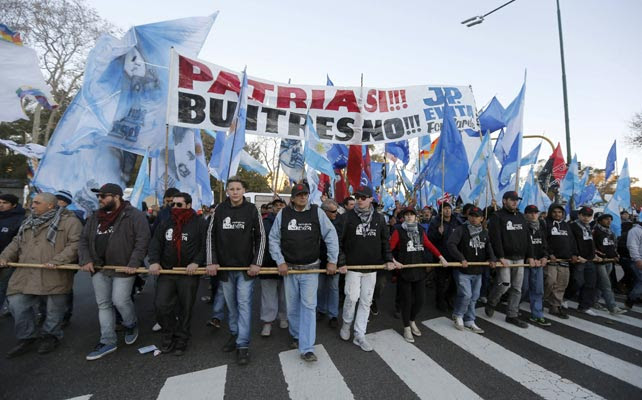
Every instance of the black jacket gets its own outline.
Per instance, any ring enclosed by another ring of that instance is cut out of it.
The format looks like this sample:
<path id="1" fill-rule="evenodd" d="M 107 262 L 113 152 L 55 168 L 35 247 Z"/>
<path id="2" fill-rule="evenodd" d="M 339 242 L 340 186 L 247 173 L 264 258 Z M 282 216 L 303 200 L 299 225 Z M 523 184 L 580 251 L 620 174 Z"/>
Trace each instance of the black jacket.
<path id="1" fill-rule="evenodd" d="M 527 226 L 527 222 L 524 216 L 518 211 L 511 212 L 504 207 L 493 214 L 489 220 L 488 229 L 491 242 L 495 256 L 499 259 L 504 258 L 511 260 L 519 260 L 533 257 Z"/>
<path id="2" fill-rule="evenodd" d="M 339 238 L 343 230 L 344 220 L 344 214 L 338 214 L 334 220 L 330 220 L 337 233 L 337 235 Z M 320 268 L 326 268 L 327 260 L 327 247 L 324 242 L 322 236 L 321 240 L 320 253 L 319 257 L 320 259 Z"/>
<path id="3" fill-rule="evenodd" d="M 577 247 L 577 254 L 582 257 L 589 261 L 595 259 L 595 245 L 593 239 L 591 228 L 584 230 L 580 225 L 579 219 L 570 224 L 571 230 L 575 239 Z"/>
<path id="4" fill-rule="evenodd" d="M 468 225 L 462 225 L 455 230 L 448 240 L 448 247 L 454 261 L 481 262 L 492 261 L 496 261 L 487 230 L 484 229 L 479 235 L 479 240 L 474 241 L 469 231 Z M 479 266 L 470 266 L 466 268 L 458 268 L 459 271 L 466 274 L 481 274 L 485 267 Z"/>
<path id="5" fill-rule="evenodd" d="M 179 265 L 177 250 L 172 241 L 172 233 L 175 225 L 171 218 L 160 222 L 157 226 L 151 241 L 150 242 L 148 255 L 150 264 L 159 263 L 163 269 L 171 269 L 175 267 L 185 267 L 193 262 L 203 267 L 205 263 L 205 242 L 208 224 L 202 217 L 195 215 L 188 223 L 183 226 L 182 232 L 183 240 L 181 244 L 181 261 Z"/>
<path id="6" fill-rule="evenodd" d="M 143 266 L 143 260 L 147 252 L 151 234 L 149 225 L 145 214 L 128 203 L 114 223 L 112 232 L 107 245 L 106 256 L 104 261 L 105 265 L 127 266 L 137 268 Z M 100 266 L 102 262 L 95 249 L 95 240 L 98 227 L 97 213 L 93 213 L 84 225 L 78 248 L 79 264 L 82 265 L 92 262 L 96 265 Z M 109 270 L 104 272 L 112 274 Z"/>
<path id="7" fill-rule="evenodd" d="M 538 220 L 539 225 L 537 229 L 532 228 L 529 222 L 528 226 L 528 230 L 530 242 L 532 249 L 532 253 L 534 258 L 539 259 L 548 257 L 548 252 L 547 247 L 545 223 Z"/>
<path id="8" fill-rule="evenodd" d="M 344 223 L 343 231 L 339 238 L 340 248 L 339 265 L 381 265 L 387 262 L 392 262 L 393 258 L 390 249 L 388 228 L 383 215 L 375 211 L 373 215 L 369 226 L 367 232 L 358 232 L 358 227 L 362 222 L 354 209 L 343 215 Z M 360 270 L 359 272 L 367 273 L 377 271 L 375 270 Z"/>
<path id="9" fill-rule="evenodd" d="M 248 267 L 252 264 L 262 266 L 267 244 L 267 240 L 261 215 L 255 205 L 246 199 L 238 206 L 232 206 L 230 199 L 228 198 L 216 208 L 208 229 L 208 235 L 209 239 L 207 244 L 208 258 L 207 263 L 218 264 L 222 267 Z M 217 274 L 222 281 L 227 281 L 227 276 L 224 270 Z"/>
<path id="10" fill-rule="evenodd" d="M 266 244 L 264 254 L 263 262 L 261 266 L 268 268 L 275 268 L 277 267 L 276 263 L 271 256 L 269 249 L 269 233 L 273 225 L 276 215 L 277 214 L 272 213 L 268 213 L 263 219 L 262 221 L 266 235 Z M 281 275 L 275 274 L 263 274 L 258 276 L 261 279 L 282 279 Z"/>
<path id="11" fill-rule="evenodd" d="M 427 234 L 428 238 L 438 249 L 444 258 L 448 261 L 453 261 L 454 259 L 450 253 L 448 247 L 448 241 L 451 234 L 461 225 L 453 213 L 449 221 L 443 220 L 444 228 L 443 234 L 439 232 L 439 227 L 441 224 L 441 216 L 437 215 L 432 218 Z"/>
<path id="12" fill-rule="evenodd" d="M 25 210 L 19 203 L 16 207 L 0 213 L 0 252 L 2 252 L 7 245 L 11 242 L 13 238 L 17 233 L 20 226 L 25 216 Z"/>
<path id="13" fill-rule="evenodd" d="M 615 258 L 619 257 L 617 250 L 617 243 L 615 234 L 612 232 L 608 234 L 600 229 L 596 223 L 596 225 L 593 231 L 593 236 L 596 250 L 601 257 L 610 258 Z"/>

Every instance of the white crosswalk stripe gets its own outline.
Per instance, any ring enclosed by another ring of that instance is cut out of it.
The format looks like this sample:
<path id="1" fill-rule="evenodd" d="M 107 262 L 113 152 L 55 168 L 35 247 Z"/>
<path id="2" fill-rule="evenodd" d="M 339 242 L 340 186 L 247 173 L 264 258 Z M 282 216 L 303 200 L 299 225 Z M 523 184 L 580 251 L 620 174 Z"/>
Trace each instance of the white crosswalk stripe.
<path id="1" fill-rule="evenodd" d="M 471 399 L 480 398 L 477 394 L 464 385 L 423 352 L 415 346 L 405 341 L 400 334 L 391 329 L 366 335 L 376 352 L 404 382 L 414 392 L 422 399 L 432 398 L 437 399 Z"/>
<path id="2" fill-rule="evenodd" d="M 160 400 L 173 400 L 177 399 L 188 400 L 200 400 L 223 399 L 225 394 L 225 385 L 227 370 L 227 365 L 189 373 L 168 378 L 161 390 L 157 399 Z"/>
<path id="3" fill-rule="evenodd" d="M 638 304 L 634 304 L 632 310 L 632 311 L 640 313 L 642 313 L 642 306 L 641 306 Z M 625 304 L 625 303 L 618 301 L 616 301 L 616 305 L 620 308 L 629 310 L 628 309 Z"/>
<path id="4" fill-rule="evenodd" d="M 508 323 L 504 322 L 505 315 L 496 311 L 493 318 L 488 318 L 484 313 L 481 307 L 477 312 L 478 317 L 501 327 L 541 346 L 547 348 L 595 369 L 619 379 L 639 388 L 642 388 L 642 368 L 607 354 L 584 345 L 532 325 L 527 329 L 520 328 Z"/>
<path id="5" fill-rule="evenodd" d="M 316 345 L 314 352 L 318 359 L 316 362 L 306 362 L 300 358 L 300 354 L 298 350 L 292 350 L 280 353 L 279 356 L 284 377 L 287 384 L 290 398 L 295 400 L 302 399 L 353 399 L 354 397 L 352 393 L 346 384 L 342 376 L 333 363 L 328 353 L 322 345 Z"/>
<path id="6" fill-rule="evenodd" d="M 642 328 L 642 319 L 637 318 L 625 315 L 612 315 L 607 312 L 596 311 L 599 317 L 605 318 L 610 320 L 617 321 L 622 323 L 640 328 Z M 568 306 L 574 309 L 578 308 L 578 303 L 573 301 L 568 301 Z"/>
<path id="7" fill-rule="evenodd" d="M 642 338 L 588 321 L 580 318 L 569 316 L 569 319 L 563 319 L 550 315 L 545 316 L 552 321 L 575 328 L 618 343 L 631 348 L 642 351 Z M 530 307 L 526 304 L 522 304 L 519 308 L 525 311 L 530 311 Z"/>
<path id="8" fill-rule="evenodd" d="M 91 394 L 87 394 L 89 395 L 86 395 L 75 397 L 67 400 L 89 400 L 93 395 Z"/>
<path id="9" fill-rule="evenodd" d="M 545 399 L 557 400 L 568 399 L 601 399 L 602 397 L 554 373 L 549 371 L 506 349 L 494 342 L 480 335 L 471 332 L 461 331 L 454 329 L 452 320 L 443 317 L 435 319 L 424 321 L 423 324 L 500 372 L 508 376 Z"/>

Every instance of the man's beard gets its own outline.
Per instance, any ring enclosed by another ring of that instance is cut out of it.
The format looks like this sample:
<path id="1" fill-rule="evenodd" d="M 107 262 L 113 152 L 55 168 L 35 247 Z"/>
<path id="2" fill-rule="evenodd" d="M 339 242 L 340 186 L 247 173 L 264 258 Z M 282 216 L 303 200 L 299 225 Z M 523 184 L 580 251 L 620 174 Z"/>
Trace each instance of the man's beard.
<path id="1" fill-rule="evenodd" d="M 101 206 L 101 210 L 108 212 L 114 211 L 116 207 L 116 203 L 115 200 L 112 199 L 111 201 L 107 203 L 102 207 Z"/>

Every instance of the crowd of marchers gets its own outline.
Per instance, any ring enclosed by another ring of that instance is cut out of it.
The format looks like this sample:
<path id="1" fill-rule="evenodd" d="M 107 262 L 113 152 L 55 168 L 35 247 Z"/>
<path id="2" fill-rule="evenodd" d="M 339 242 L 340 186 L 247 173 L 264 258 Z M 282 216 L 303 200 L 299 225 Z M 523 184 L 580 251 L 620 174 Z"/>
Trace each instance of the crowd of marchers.
<path id="1" fill-rule="evenodd" d="M 17 343 L 7 354 L 10 359 L 31 351 L 45 354 L 56 350 L 73 313 L 75 271 L 57 267 L 74 263 L 91 276 L 100 325 L 96 346 L 87 353 L 86 360 L 97 360 L 117 350 L 121 330 L 126 346 L 137 342 L 139 325 L 133 299 L 145 281 L 154 287 L 155 331 L 160 331 L 159 351 L 181 356 L 189 349 L 193 311 L 203 270 L 209 277 L 210 296 L 201 298 L 213 305 L 207 324 L 217 330 L 226 322 L 230 335 L 221 351 L 236 352 L 238 365 L 250 363 L 251 319 L 255 286 L 260 285 L 260 336 L 270 337 L 274 323 L 290 332 L 292 349 L 297 349 L 304 361 L 315 362 L 316 325 L 325 319 L 343 341 L 351 341 L 363 351 L 374 350 L 366 338 L 368 319 L 378 314 L 384 288 L 394 288 L 394 310 L 404 339 L 411 343 L 422 333 L 416 321 L 426 300 L 427 286 L 434 286 L 436 308 L 452 317 L 454 328 L 472 334 L 485 333 L 475 322 L 477 303 L 483 304 L 485 314 L 491 319 L 501 302 L 505 300 L 505 321 L 525 330 L 531 323 L 545 328 L 552 324 L 546 313 L 566 320 L 569 302 L 577 302 L 577 312 L 622 314 L 639 301 L 642 294 L 642 227 L 633 215 L 621 212 L 621 236 L 614 235 L 611 215 L 596 213 L 585 205 L 568 216 L 563 205 L 554 203 L 545 211 L 528 204 L 523 213 L 518 210 L 519 193 L 505 192 L 501 204 L 482 209 L 472 204 L 454 207 L 445 201 L 436 209 L 397 206 L 389 213 L 383 213 L 369 187 L 360 187 L 340 204 L 325 197 L 320 205 L 310 203 L 310 190 L 306 182 L 292 186 L 290 204 L 279 198 L 259 209 L 245 198 L 246 183 L 234 176 L 226 182 L 226 200 L 196 213 L 191 196 L 171 187 L 165 192 L 163 206 L 153 219 L 123 199 L 123 188 L 110 182 L 94 190 L 100 207 L 86 219 L 67 207 L 74 201 L 68 191 L 36 194 L 27 213 L 13 194 L 0 194 L 0 303 L 4 316 L 13 318 Z M 625 309 L 617 306 L 614 293 L 627 294 Z M 530 315 L 520 315 L 519 310 L 522 300 L 530 303 Z M 619 265 L 625 275 L 618 281 L 614 266 Z M 143 267 L 148 269 L 145 280 L 137 272 Z"/>

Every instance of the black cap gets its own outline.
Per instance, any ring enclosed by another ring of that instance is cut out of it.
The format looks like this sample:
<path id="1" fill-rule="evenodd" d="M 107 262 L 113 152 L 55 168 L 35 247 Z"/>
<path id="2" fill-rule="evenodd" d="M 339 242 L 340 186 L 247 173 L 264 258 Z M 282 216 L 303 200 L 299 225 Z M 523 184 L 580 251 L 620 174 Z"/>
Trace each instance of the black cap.
<path id="1" fill-rule="evenodd" d="M 309 194 L 310 192 L 308 185 L 304 183 L 297 183 L 292 187 L 291 194 L 293 197 L 299 195 L 297 194 L 305 193 Z"/>
<path id="2" fill-rule="evenodd" d="M 517 195 L 519 194 L 515 191 L 509 191 L 505 193 L 504 192 L 502 199 L 521 200 L 523 199 Z"/>
<path id="3" fill-rule="evenodd" d="M 165 191 L 163 198 L 168 198 L 176 196 L 180 192 L 177 188 L 171 187 Z"/>
<path id="4" fill-rule="evenodd" d="M 365 198 L 373 197 L 373 193 L 371 189 L 369 187 L 365 186 L 361 186 L 353 193 L 355 196 L 359 195 L 367 197 Z"/>
<path id="5" fill-rule="evenodd" d="M 469 208 L 468 213 L 469 217 L 471 215 L 481 217 L 483 216 L 483 212 L 479 207 L 475 206 Z"/>
<path id="6" fill-rule="evenodd" d="M 99 189 L 91 189 L 92 192 L 96 193 L 105 194 L 109 193 L 110 194 L 123 196 L 123 192 L 121 187 L 117 184 L 111 183 L 106 183 Z"/>
<path id="7" fill-rule="evenodd" d="M 525 214 L 530 213 L 538 213 L 539 211 L 538 207 L 535 205 L 527 205 L 524 211 Z"/>
<path id="8" fill-rule="evenodd" d="M 579 209 L 578 213 L 582 215 L 591 216 L 593 215 L 593 209 L 587 206 L 584 206 Z"/>
<path id="9" fill-rule="evenodd" d="M 415 209 L 411 207 L 406 207 L 408 208 L 404 208 L 401 212 L 401 215 L 404 215 L 410 213 L 415 215 L 416 217 L 417 213 Z"/>
<path id="10" fill-rule="evenodd" d="M 605 213 L 601 213 L 597 219 L 598 223 L 599 222 L 604 219 L 607 218 L 613 219 L 612 215 Z"/>

